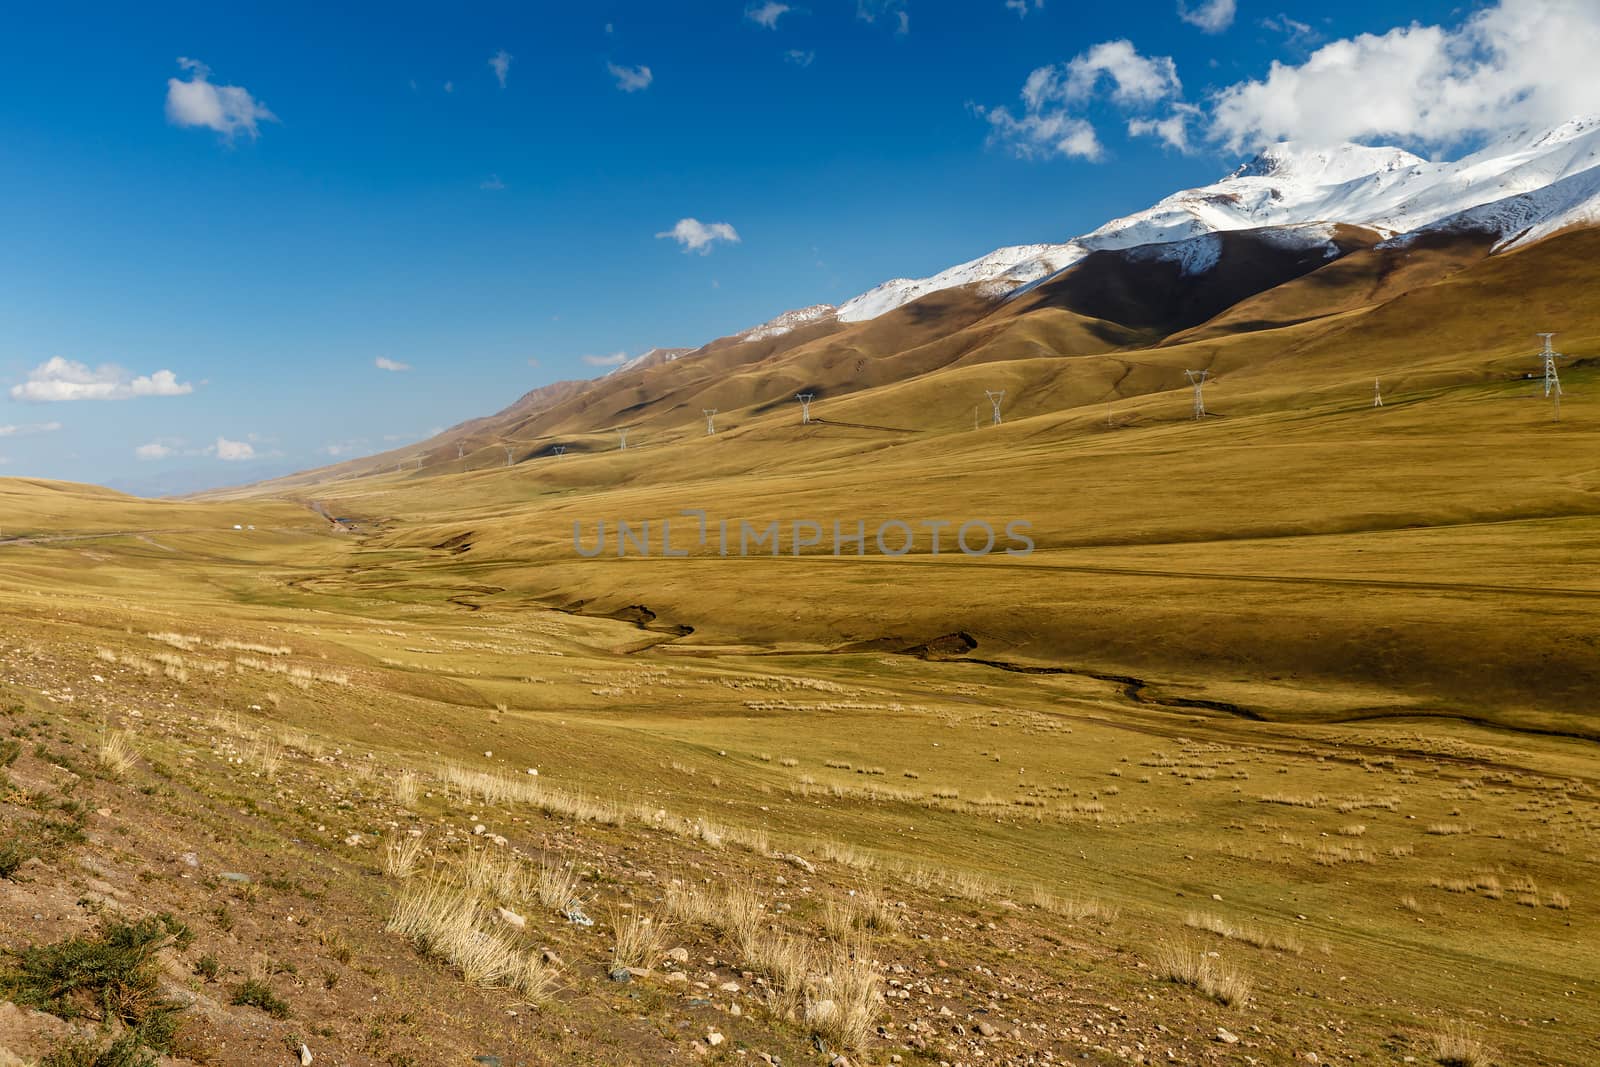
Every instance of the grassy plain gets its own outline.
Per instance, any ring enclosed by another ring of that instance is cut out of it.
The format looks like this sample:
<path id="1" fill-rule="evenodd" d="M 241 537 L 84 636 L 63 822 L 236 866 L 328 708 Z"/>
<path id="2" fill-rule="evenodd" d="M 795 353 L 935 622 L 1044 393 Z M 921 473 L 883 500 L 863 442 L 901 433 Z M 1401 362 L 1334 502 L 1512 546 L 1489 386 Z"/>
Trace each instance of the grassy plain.
<path id="1" fill-rule="evenodd" d="M 185 502 L 141 502 L 84 486 L 0 480 L 0 649 L 16 751 L 0 813 L 14 842 L 0 925 L 8 949 L 86 930 L 81 864 L 137 880 L 141 904 L 211 916 L 190 952 L 215 1062 L 259 1063 L 318 1017 L 318 1062 L 467 1062 L 476 1047 L 511 1049 L 533 1062 L 646 1063 L 845 1053 L 867 1063 L 1260 1062 L 1596 1063 L 1600 1028 L 1600 758 L 1600 385 L 1592 358 L 1567 360 L 1561 422 L 1536 388 L 1523 319 L 1579 315 L 1564 347 L 1590 351 L 1571 286 L 1532 283 L 1594 271 L 1590 233 L 1490 261 L 1394 262 L 1362 252 L 1154 347 L 1110 352 L 1107 332 L 1055 307 L 1015 315 L 947 297 L 977 349 L 931 319 L 823 331 L 748 367 L 734 344 L 709 353 L 719 372 L 647 398 L 652 413 L 622 451 L 604 414 L 529 414 L 517 464 L 475 438 L 399 469 L 356 466 Z M 1032 555 L 931 553 L 925 531 L 906 557 L 833 555 L 831 529 L 893 520 L 1029 522 Z M 772 394 L 901 348 L 919 376 L 883 375 L 817 400 L 810 425 Z M 779 555 L 722 556 L 687 511 L 783 530 Z M 211 825 L 202 882 L 254 916 L 235 932 L 172 864 L 197 828 Z M 247 893 L 212 869 L 224 863 L 314 872 L 315 897 L 284 880 Z M 545 885 L 568 862 L 597 926 L 567 923 Z M 291 949 L 332 973 L 365 959 L 342 988 L 260 964 Z M 707 437 L 691 413 L 731 374 L 721 432 Z M 309 900 L 323 925 L 292 935 L 260 917 Z M 242 1027 L 276 984 L 299 1016 Z M 617 555 L 617 523 L 650 524 L 652 553 Z M 1201 365 L 1217 373 L 1197 422 L 1181 371 Z M 207 971 L 238 977 L 248 1002 L 210 1005 Z M 513 933 L 477 929 L 507 903 L 536 916 Z M 485 855 L 519 857 L 521 875 L 461 874 Z M 792 554 L 791 523 L 818 522 L 823 544 Z M 983 390 L 1007 389 L 1006 422 L 987 426 Z M 574 526 L 589 547 L 601 522 L 612 537 L 595 559 L 574 551 Z M 1071 359 L 1042 355 L 1066 336 L 1095 339 Z M 372 1036 L 368 997 L 384 997 L 388 1031 Z M 642 962 L 636 982 L 610 980 L 620 961 Z M 667 519 L 682 558 L 659 551 Z M 649 392 L 622 382 L 617 404 Z"/>

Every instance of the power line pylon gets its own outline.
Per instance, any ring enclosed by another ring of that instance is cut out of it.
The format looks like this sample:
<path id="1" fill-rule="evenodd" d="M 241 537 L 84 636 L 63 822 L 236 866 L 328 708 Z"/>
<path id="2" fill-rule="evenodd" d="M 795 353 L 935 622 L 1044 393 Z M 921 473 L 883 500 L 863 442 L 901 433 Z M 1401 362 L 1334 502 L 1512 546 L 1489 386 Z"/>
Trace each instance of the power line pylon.
<path id="1" fill-rule="evenodd" d="M 1193 418 L 1197 420 L 1205 419 L 1207 413 L 1204 405 L 1203 394 L 1203 388 L 1209 377 L 1209 370 L 1186 370 L 1185 374 L 1193 387 L 1194 397 L 1194 405 Z"/>
<path id="2" fill-rule="evenodd" d="M 702 409 L 706 419 L 706 434 L 711 435 L 715 434 L 714 417 L 718 413 L 718 409 Z"/>
<path id="3" fill-rule="evenodd" d="M 1560 402 L 1562 391 L 1558 374 L 1556 360 L 1562 355 L 1554 350 L 1552 342 L 1555 333 L 1542 333 L 1537 335 L 1543 339 L 1543 348 L 1541 354 L 1543 364 L 1544 396 L 1553 401 L 1553 420 L 1560 422 Z"/>
<path id="4" fill-rule="evenodd" d="M 810 393 L 796 394 L 796 399 L 800 402 L 802 409 L 802 425 L 810 423 L 809 409 L 811 403 L 814 398 L 814 394 Z"/>
<path id="5" fill-rule="evenodd" d="M 986 390 L 985 392 L 992 405 L 993 412 L 992 425 L 1000 425 L 1002 422 L 1001 405 L 1006 392 L 1004 390 L 994 391 Z"/>

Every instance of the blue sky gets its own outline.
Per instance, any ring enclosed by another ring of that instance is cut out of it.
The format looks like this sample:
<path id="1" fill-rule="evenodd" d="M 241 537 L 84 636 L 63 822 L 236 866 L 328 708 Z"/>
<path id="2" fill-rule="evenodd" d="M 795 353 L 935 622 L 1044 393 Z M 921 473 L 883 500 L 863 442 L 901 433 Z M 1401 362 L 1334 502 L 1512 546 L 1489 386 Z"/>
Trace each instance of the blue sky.
<path id="1" fill-rule="evenodd" d="M 1285 135 L 1380 137 L 1441 152 L 1478 134 L 1482 117 L 1439 122 L 1423 100 L 1385 131 L 1318 114 L 1308 58 L 1364 32 L 1411 52 L 1437 26 L 1446 44 L 1479 17 L 1530 3 L 1349 3 L 1141 0 L 1089 5 L 1061 0 L 796 0 L 791 4 L 616 2 L 587 4 L 375 5 L 364 16 L 299 4 L 8 5 L 0 24 L 0 471 L 158 490 L 221 484 L 375 451 L 503 406 L 537 384 L 600 373 L 593 358 L 705 342 L 803 304 L 841 301 L 890 277 L 924 275 L 1006 244 L 1061 240 L 1229 170 L 1251 146 Z M 684 218 L 731 228 L 698 251 L 667 235 Z M 1264 102 L 1303 92 L 1308 103 L 1287 120 Z M 1266 77 L 1275 60 L 1296 83 L 1242 90 Z M 1340 76 L 1362 80 L 1361 62 L 1394 62 L 1381 48 Z M 1023 99 L 1030 73 L 1049 68 L 1040 92 Z"/>

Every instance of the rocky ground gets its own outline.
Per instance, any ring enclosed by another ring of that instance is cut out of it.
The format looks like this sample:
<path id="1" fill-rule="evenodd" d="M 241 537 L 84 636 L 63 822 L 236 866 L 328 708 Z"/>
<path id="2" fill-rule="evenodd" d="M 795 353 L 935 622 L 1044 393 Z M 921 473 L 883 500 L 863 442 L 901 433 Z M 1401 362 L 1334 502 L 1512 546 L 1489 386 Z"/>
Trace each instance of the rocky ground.
<path id="1" fill-rule="evenodd" d="M 41 1011 L 39 991 L 18 977 L 25 950 L 98 935 L 157 916 L 177 932 L 158 945 L 159 991 L 176 1006 L 177 1029 L 156 1062 L 216 1064 L 661 1064 L 678 1062 L 803 1064 L 1334 1063 L 1344 1020 L 1308 1009 L 1295 1025 L 1168 980 L 1153 969 L 1144 931 L 1106 902 L 1015 901 L 978 882 L 960 888 L 931 876 L 872 869 L 840 850 L 833 859 L 775 850 L 763 840 L 732 841 L 679 820 L 564 810 L 453 789 L 439 768 L 397 766 L 380 753 L 347 751 L 335 740 L 272 727 L 265 714 L 227 715 L 189 705 L 157 682 L 102 682 L 66 693 L 49 655 L 12 656 L 0 732 L 7 742 L 0 814 L 11 859 L 0 871 L 0 1064 L 139 1063 L 108 1058 L 103 1049 L 129 1028 L 87 992 Z M 534 997 L 466 982 L 460 968 L 385 928 L 399 896 L 481 853 L 514 858 L 530 872 L 572 864 L 586 926 L 528 896 L 493 906 L 499 930 L 545 966 L 551 989 Z M 816 984 L 787 1006 L 776 978 L 749 963 L 750 947 L 721 924 L 675 914 L 672 901 L 694 892 L 716 901 L 736 889 L 759 900 L 758 937 L 791 938 L 821 957 L 846 950 L 868 976 L 869 1025 L 850 1048 L 815 1023 Z M 616 965 L 617 931 L 645 914 L 663 932 L 631 968 Z M 1429 1058 L 1416 1037 L 1393 1035 L 1395 1057 Z M 416 870 L 397 877 L 392 852 L 412 841 Z"/>

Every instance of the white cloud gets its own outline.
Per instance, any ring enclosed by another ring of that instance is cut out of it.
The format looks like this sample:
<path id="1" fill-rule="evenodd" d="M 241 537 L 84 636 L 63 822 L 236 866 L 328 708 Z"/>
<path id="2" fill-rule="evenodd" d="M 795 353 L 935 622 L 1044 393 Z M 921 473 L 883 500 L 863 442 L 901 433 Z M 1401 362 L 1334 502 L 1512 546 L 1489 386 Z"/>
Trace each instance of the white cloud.
<path id="1" fill-rule="evenodd" d="M 331 457 L 338 457 L 368 450 L 368 440 L 363 438 L 328 444 L 322 447 L 319 451 Z"/>
<path id="2" fill-rule="evenodd" d="M 725 222 L 703 223 L 694 218 L 685 218 L 678 221 L 673 229 L 655 234 L 657 239 L 668 238 L 678 241 L 685 252 L 697 252 L 702 255 L 708 254 L 717 240 L 737 244 L 742 240 L 733 226 Z"/>
<path id="3" fill-rule="evenodd" d="M 1263 28 L 1275 31 L 1284 35 L 1291 46 L 1299 46 L 1315 42 L 1321 39 L 1321 34 L 1310 25 L 1280 13 L 1276 16 L 1269 16 L 1262 19 L 1260 24 Z"/>
<path id="4" fill-rule="evenodd" d="M 815 52 L 810 50 L 790 49 L 783 55 L 786 61 L 803 69 L 808 67 L 814 62 Z"/>
<path id="5" fill-rule="evenodd" d="M 1087 105 L 1106 83 L 1112 103 L 1127 109 L 1145 109 L 1180 95 L 1183 90 L 1171 57 L 1144 57 L 1127 39 L 1099 43 L 1066 63 L 1036 68 L 1028 75 L 1019 94 L 1024 104 L 1020 116 L 1006 106 L 986 107 L 972 104 L 972 110 L 990 124 L 990 144 L 1002 144 L 1023 160 L 1060 157 L 1099 161 L 1105 157 L 1105 150 L 1091 121 L 1074 111 Z"/>
<path id="6" fill-rule="evenodd" d="M 482 190 L 493 191 L 502 191 L 506 189 L 506 185 L 497 174 L 491 174 L 488 178 L 480 182 L 479 188 Z"/>
<path id="7" fill-rule="evenodd" d="M 1048 158 L 1055 155 L 1097 161 L 1104 157 L 1104 151 L 1092 124 L 1083 118 L 1072 116 L 1058 109 L 1043 113 L 1028 111 L 1017 117 L 1006 107 L 985 108 L 974 105 L 974 111 L 990 123 L 990 143 L 1007 145 L 1018 158 L 1028 159 Z"/>
<path id="8" fill-rule="evenodd" d="M 1019 17 L 1025 18 L 1030 10 L 1042 10 L 1045 5 L 1045 0 L 1005 0 L 1005 7 L 1009 10 L 1016 11 Z"/>
<path id="9" fill-rule="evenodd" d="M 882 18 L 894 25 L 896 34 L 904 35 L 909 32 L 908 0 L 857 0 L 857 18 L 873 24 Z"/>
<path id="10" fill-rule="evenodd" d="M 789 5 L 775 0 L 766 0 L 766 2 L 752 5 L 746 9 L 745 18 L 768 29 L 776 29 L 780 17 L 793 9 Z"/>
<path id="11" fill-rule="evenodd" d="M 443 91 L 448 94 L 453 94 L 454 90 L 454 86 L 453 81 L 448 81 L 443 83 Z"/>
<path id="12" fill-rule="evenodd" d="M 618 352 L 610 355 L 584 355 L 579 358 L 586 364 L 593 367 L 617 367 L 627 362 L 630 358 L 626 352 Z"/>
<path id="13" fill-rule="evenodd" d="M 392 372 L 401 372 L 408 371 L 412 368 L 409 364 L 391 359 L 384 356 L 375 357 L 374 366 L 382 370 Z"/>
<path id="14" fill-rule="evenodd" d="M 1188 122 L 1200 114 L 1201 108 L 1185 103 L 1175 103 L 1171 112 L 1165 118 L 1134 118 L 1127 123 L 1129 136 L 1155 136 L 1170 147 L 1185 153 L 1190 149 Z"/>
<path id="15" fill-rule="evenodd" d="M 1192 8 L 1183 0 L 1178 1 L 1178 12 L 1181 19 L 1209 34 L 1224 32 L 1233 23 L 1236 13 L 1236 0 L 1206 0 Z"/>
<path id="16" fill-rule="evenodd" d="M 237 86 L 218 86 L 209 81 L 209 67 L 195 60 L 179 57 L 178 64 L 189 74 L 189 79 L 169 78 L 165 112 L 169 122 L 179 127 L 202 127 L 214 130 L 230 140 L 241 132 L 252 138 L 258 137 L 258 124 L 263 121 L 277 121 L 276 116 L 246 90 Z"/>
<path id="17" fill-rule="evenodd" d="M 1413 23 L 1381 35 L 1366 34 L 1325 44 L 1297 66 L 1274 63 L 1264 80 L 1242 82 L 1223 89 L 1214 100 L 1211 136 L 1234 151 L 1285 138 L 1323 143 L 1380 138 L 1444 147 L 1478 134 L 1525 126 L 1549 126 L 1595 110 L 1593 67 L 1600 50 L 1600 7 L 1591 0 L 1499 0 L 1453 29 Z"/>
<path id="18" fill-rule="evenodd" d="M 134 451 L 137 458 L 142 461 L 149 461 L 163 459 L 175 454 L 176 448 L 160 441 L 153 441 L 136 447 Z"/>
<path id="19" fill-rule="evenodd" d="M 513 56 L 504 49 L 501 49 L 487 61 L 493 71 L 501 89 L 505 89 L 507 85 L 509 68 L 513 60 Z"/>
<path id="20" fill-rule="evenodd" d="M 178 396 L 194 392 L 191 383 L 178 382 L 173 371 L 163 369 L 148 375 L 131 377 L 124 369 L 108 364 L 92 369 L 83 363 L 56 356 L 30 371 L 27 381 L 11 388 L 11 399 L 33 402 L 61 402 L 91 399 L 112 400 L 152 396 Z"/>
<path id="21" fill-rule="evenodd" d="M 1099 43 L 1067 63 L 1064 73 L 1060 66 L 1041 68 L 1033 72 L 1023 90 L 1024 99 L 1037 108 L 1035 97 L 1045 102 L 1064 100 L 1077 101 L 1089 98 L 1104 79 L 1112 83 L 1111 100 L 1125 106 L 1150 104 L 1181 93 L 1182 88 L 1172 57 L 1147 57 L 1140 54 L 1128 39 Z"/>
<path id="22" fill-rule="evenodd" d="M 219 460 L 231 462 L 244 461 L 256 458 L 256 452 L 253 446 L 245 441 L 233 441 L 219 435 L 214 445 L 207 448 L 207 452 L 215 455 Z"/>
<path id="23" fill-rule="evenodd" d="M 617 81 L 617 88 L 628 93 L 645 90 L 653 83 L 653 73 L 649 67 L 642 65 L 630 67 L 608 62 L 607 67 L 609 72 Z"/>
<path id="24" fill-rule="evenodd" d="M 60 422 L 39 423 L 19 425 L 15 424 L 0 425 L 0 437 L 28 436 L 59 431 L 63 427 Z"/>

